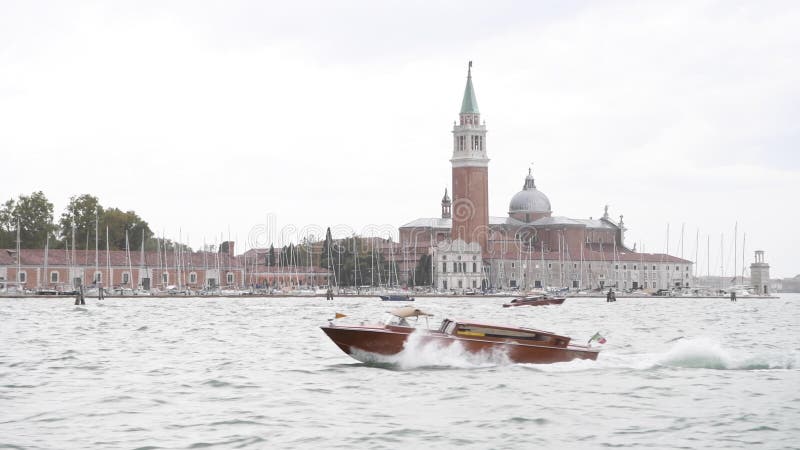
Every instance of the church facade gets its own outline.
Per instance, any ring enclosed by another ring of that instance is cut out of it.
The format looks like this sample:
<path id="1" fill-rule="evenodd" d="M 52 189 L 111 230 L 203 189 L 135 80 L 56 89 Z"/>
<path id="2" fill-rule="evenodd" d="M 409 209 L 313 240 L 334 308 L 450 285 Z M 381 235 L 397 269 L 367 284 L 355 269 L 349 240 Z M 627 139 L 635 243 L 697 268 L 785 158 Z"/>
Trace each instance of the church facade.
<path id="1" fill-rule="evenodd" d="M 413 284 L 420 255 L 430 255 L 432 285 L 441 292 L 496 289 L 568 288 L 573 290 L 606 288 L 655 290 L 692 286 L 692 261 L 665 254 L 642 253 L 627 247 L 624 241 L 625 227 L 622 215 L 617 222 L 608 215 L 608 206 L 600 219 L 576 219 L 553 215 L 549 198 L 537 188 L 533 174 L 530 168 L 520 191 L 511 196 L 506 217 L 489 216 L 487 130 L 481 119 L 472 78 L 470 63 L 459 119 L 453 128 L 451 199 L 447 189 L 441 201 L 441 217 L 419 218 L 403 225 L 399 228 L 400 244 L 404 257 L 400 262 L 401 272 L 408 284 Z"/>

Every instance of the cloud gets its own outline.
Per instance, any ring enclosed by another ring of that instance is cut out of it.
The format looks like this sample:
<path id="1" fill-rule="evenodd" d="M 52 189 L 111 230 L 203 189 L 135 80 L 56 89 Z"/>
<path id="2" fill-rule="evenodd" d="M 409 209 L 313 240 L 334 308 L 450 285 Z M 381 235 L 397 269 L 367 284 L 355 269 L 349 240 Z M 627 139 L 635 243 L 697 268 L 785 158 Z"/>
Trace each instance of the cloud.
<path id="1" fill-rule="evenodd" d="M 272 211 L 285 223 L 347 224 L 358 230 L 370 224 L 400 224 L 420 216 L 437 216 L 442 190 L 450 184 L 451 127 L 460 106 L 467 60 L 474 60 L 475 88 L 489 134 L 491 214 L 503 215 L 532 161 L 538 186 L 549 195 L 556 213 L 578 217 L 599 216 L 605 203 L 626 216 L 631 240 L 662 248 L 665 222 L 693 224 L 716 234 L 739 220 L 752 238 L 775 258 L 775 270 L 799 271 L 784 241 L 794 232 L 783 225 L 800 219 L 784 202 L 798 175 L 798 68 L 800 7 L 791 2 L 674 2 L 667 4 L 632 2 L 524 2 L 320 3 L 231 2 L 226 4 L 186 2 L 84 3 L 70 6 L 17 3 L 7 6 L 0 22 L 0 143 L 7 175 L 0 185 L 2 196 L 43 189 L 60 210 L 72 194 L 95 193 L 107 204 L 136 210 L 158 229 L 189 231 L 196 241 L 232 227 L 240 237 Z"/>

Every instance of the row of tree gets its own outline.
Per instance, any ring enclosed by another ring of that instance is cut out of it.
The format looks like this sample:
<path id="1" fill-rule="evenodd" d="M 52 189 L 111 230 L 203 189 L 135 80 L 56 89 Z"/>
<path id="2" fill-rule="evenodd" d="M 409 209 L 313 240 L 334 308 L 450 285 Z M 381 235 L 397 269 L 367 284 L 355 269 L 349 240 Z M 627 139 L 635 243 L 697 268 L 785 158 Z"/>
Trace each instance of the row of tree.
<path id="1" fill-rule="evenodd" d="M 53 205 L 40 190 L 27 195 L 21 195 L 16 199 L 8 199 L 0 208 L 0 248 L 15 248 L 18 231 L 21 248 L 44 248 L 48 241 L 51 248 L 64 248 L 68 245 L 78 248 L 94 248 L 95 233 L 102 249 L 106 249 L 106 229 L 108 229 L 108 247 L 113 250 L 125 249 L 127 231 L 130 249 L 139 250 L 144 239 L 145 250 L 155 250 L 158 245 L 147 222 L 131 210 L 127 211 L 114 207 L 103 207 L 97 197 L 87 194 L 71 197 L 69 203 L 59 218 L 55 221 Z M 173 243 L 168 240 L 164 242 L 168 249 L 173 248 Z"/>

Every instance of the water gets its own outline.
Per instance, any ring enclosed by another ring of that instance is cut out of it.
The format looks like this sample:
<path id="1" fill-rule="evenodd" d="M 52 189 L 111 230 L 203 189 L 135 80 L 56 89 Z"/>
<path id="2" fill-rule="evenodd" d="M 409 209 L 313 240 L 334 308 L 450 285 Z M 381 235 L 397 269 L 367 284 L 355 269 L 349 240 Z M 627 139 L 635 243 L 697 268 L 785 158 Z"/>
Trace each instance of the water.
<path id="1" fill-rule="evenodd" d="M 736 304 L 724 299 L 625 299 L 610 304 L 601 299 L 569 299 L 561 306 L 502 308 L 503 299 L 463 298 L 417 299 L 416 306 L 447 316 L 536 327 L 566 334 L 583 343 L 598 330 L 608 339 L 597 361 L 578 361 L 549 365 L 512 365 L 499 358 L 473 358 L 454 349 L 419 348 L 387 364 L 365 365 L 342 353 L 317 327 L 338 312 L 349 314 L 342 322 L 376 319 L 388 308 L 399 306 L 369 299 L 248 298 L 90 299 L 85 307 L 72 306 L 72 299 L 0 299 L 0 448 L 50 449 L 57 448 L 185 449 L 190 448 L 445 448 L 480 449 L 633 447 L 638 448 L 799 448 L 800 439 L 800 294 L 774 299 L 740 299 Z"/>

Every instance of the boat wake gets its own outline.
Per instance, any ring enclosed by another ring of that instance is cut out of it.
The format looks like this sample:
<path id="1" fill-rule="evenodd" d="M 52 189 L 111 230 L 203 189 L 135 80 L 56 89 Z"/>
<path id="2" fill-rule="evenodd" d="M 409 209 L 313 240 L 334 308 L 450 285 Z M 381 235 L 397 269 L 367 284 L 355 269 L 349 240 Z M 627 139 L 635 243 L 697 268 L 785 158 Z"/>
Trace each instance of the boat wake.
<path id="1" fill-rule="evenodd" d="M 404 370 L 439 368 L 443 369 L 462 368 L 481 368 L 512 364 L 505 351 L 495 350 L 488 352 L 471 353 L 465 350 L 461 343 L 456 341 L 449 345 L 444 345 L 434 342 L 427 342 L 423 339 L 424 333 L 420 332 L 413 332 L 405 342 L 404 349 L 396 355 L 383 355 L 372 353 L 355 351 L 351 356 L 361 361 L 371 364 Z"/>
<path id="2" fill-rule="evenodd" d="M 661 366 L 687 368 L 699 368 L 723 370 L 752 370 L 775 369 L 790 369 L 797 367 L 795 355 L 782 354 L 782 356 L 765 354 L 758 356 L 735 354 L 722 347 L 719 343 L 703 338 L 685 339 L 677 341 L 668 351 L 658 356 L 654 362 L 654 366 Z"/>
<path id="3" fill-rule="evenodd" d="M 629 369 L 640 370 L 650 370 L 662 368 L 708 369 L 717 370 L 747 370 L 792 369 L 800 367 L 797 353 L 787 354 L 778 352 L 762 353 L 756 356 L 732 351 L 713 340 L 706 338 L 681 338 L 668 341 L 671 345 L 666 351 L 655 353 L 619 353 L 611 349 L 604 350 L 599 356 L 597 361 L 577 360 L 561 363 L 543 365 L 531 364 L 526 366 L 537 371 L 550 372 L 574 372 L 588 370 Z"/>

